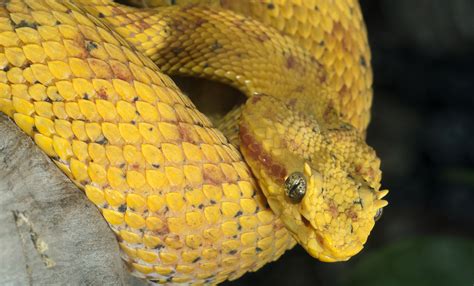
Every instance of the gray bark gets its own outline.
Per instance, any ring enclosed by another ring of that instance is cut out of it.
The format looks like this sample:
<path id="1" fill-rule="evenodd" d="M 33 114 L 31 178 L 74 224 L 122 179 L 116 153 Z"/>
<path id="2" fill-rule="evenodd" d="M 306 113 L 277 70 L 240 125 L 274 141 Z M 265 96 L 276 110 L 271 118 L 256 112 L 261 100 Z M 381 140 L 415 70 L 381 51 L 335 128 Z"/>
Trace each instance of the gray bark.
<path id="1" fill-rule="evenodd" d="M 4 115 L 0 113 L 0 285 L 139 285 L 143 283 L 129 274 L 120 257 L 118 245 L 114 235 L 97 209 L 86 197 L 34 144 L 31 139 L 22 132 Z"/>

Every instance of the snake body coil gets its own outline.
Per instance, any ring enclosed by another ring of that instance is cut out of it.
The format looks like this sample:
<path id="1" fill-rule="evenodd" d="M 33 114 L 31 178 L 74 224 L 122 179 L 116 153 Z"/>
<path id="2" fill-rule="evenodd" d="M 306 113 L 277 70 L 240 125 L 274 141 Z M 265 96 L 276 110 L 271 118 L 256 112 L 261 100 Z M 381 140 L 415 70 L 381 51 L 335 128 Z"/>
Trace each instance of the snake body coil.
<path id="1" fill-rule="evenodd" d="M 326 261 L 346 260 L 360 250 L 374 224 L 373 217 L 387 202 L 380 200 L 387 192 L 380 190 L 379 160 L 362 139 L 369 120 L 371 74 L 365 33 L 357 4 L 345 6 L 338 0 L 333 4 L 346 13 L 335 21 L 327 22 L 323 16 L 317 21 L 300 5 L 287 4 L 303 22 L 297 25 L 287 17 L 282 20 L 273 16 L 286 11 L 276 4 L 251 2 L 233 8 L 257 17 L 262 6 L 274 11 L 261 19 L 275 28 L 262 28 L 258 22 L 221 9 L 226 7 L 207 8 L 192 6 L 151 9 L 138 9 L 103 0 L 84 1 L 12 0 L 0 6 L 0 86 L 0 110 L 9 116 L 75 182 L 98 207 L 117 236 L 126 261 L 136 275 L 161 283 L 217 283 L 238 277 L 276 259 L 298 241 L 312 255 Z M 209 121 L 162 71 L 207 77 L 230 83 L 252 97 L 242 110 L 227 117 L 224 124 L 231 124 L 230 133 L 240 124 L 239 141 L 251 171 L 236 148 Z M 301 204 L 289 204 L 280 189 L 284 180 L 295 169 L 308 178 L 308 191 Z M 306 134 L 291 144 L 281 139 L 281 133 Z M 225 35 L 230 27 L 242 36 L 240 44 Z M 329 13 L 329 1 L 317 1 L 312 6 Z M 262 111 L 269 115 L 263 125 L 255 124 Z M 323 31 L 301 28 L 307 20 L 313 27 L 324 26 Z M 317 139 L 311 140 L 316 122 L 320 128 Z M 277 31 L 295 35 L 297 44 Z M 349 53 L 339 53 L 338 38 Z M 335 190 L 318 198 L 317 190 Z M 269 116 L 272 110 L 282 111 L 277 117 Z M 264 192 L 257 187 L 252 170 Z M 310 111 L 309 115 L 302 114 L 303 106 Z M 334 37 L 324 36 L 334 30 Z M 327 48 L 319 49 L 322 40 Z M 347 121 L 357 128 L 350 127 L 342 121 Z M 345 40 L 347 35 L 356 41 Z M 268 153 L 268 161 L 261 156 Z M 154 60 L 161 70 L 147 56 Z"/>

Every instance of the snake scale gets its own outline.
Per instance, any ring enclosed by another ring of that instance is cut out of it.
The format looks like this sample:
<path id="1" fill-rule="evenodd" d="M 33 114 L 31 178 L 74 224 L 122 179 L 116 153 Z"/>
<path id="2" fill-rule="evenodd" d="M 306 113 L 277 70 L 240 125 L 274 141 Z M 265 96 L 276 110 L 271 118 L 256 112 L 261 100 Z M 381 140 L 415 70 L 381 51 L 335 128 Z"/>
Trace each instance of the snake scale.
<path id="1" fill-rule="evenodd" d="M 388 191 L 380 189 L 380 161 L 364 141 L 372 97 L 369 47 L 360 9 L 356 1 L 328 0 L 299 1 L 295 0 L 203 1 L 206 5 L 160 1 L 148 1 L 158 8 L 136 8 L 104 0 L 57 1 L 53 0 L 12 0 L 2 2 L 0 9 L 0 111 L 8 115 L 85 193 L 99 209 L 117 236 L 124 260 L 135 275 L 156 283 L 216 284 L 228 279 L 235 279 L 274 260 L 298 243 L 311 255 L 323 261 L 345 261 L 360 251 L 386 202 L 382 199 Z M 184 95 L 168 76 L 174 74 L 209 78 L 233 85 L 249 97 L 245 105 L 239 107 L 220 120 L 220 130 Z"/>

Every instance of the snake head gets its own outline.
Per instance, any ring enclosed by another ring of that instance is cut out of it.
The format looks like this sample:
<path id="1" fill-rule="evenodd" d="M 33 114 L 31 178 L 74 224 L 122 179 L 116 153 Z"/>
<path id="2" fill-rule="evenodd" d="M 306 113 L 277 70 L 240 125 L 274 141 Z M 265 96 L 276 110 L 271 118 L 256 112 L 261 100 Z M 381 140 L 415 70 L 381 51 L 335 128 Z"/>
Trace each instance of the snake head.
<path id="1" fill-rule="evenodd" d="M 240 130 L 241 151 L 249 164 L 272 209 L 280 218 L 296 240 L 313 256 L 322 261 L 330 262 L 347 260 L 362 249 L 374 225 L 387 201 L 381 199 L 389 192 L 379 190 L 381 177 L 380 162 L 372 148 L 367 145 L 359 131 L 347 124 L 341 122 L 330 107 L 322 107 L 296 98 L 280 99 L 265 95 L 258 95 L 249 99 L 243 109 Z"/>

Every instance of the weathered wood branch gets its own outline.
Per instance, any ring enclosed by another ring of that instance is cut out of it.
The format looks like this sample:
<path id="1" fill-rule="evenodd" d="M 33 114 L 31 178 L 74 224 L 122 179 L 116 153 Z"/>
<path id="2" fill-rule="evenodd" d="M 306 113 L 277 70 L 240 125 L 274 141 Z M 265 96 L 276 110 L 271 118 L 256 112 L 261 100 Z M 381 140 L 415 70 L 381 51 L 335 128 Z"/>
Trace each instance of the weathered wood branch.
<path id="1" fill-rule="evenodd" d="M 86 197 L 34 144 L 31 139 L 22 132 L 4 115 L 0 113 L 0 285 L 139 285 L 143 283 L 137 279 L 132 278 L 125 268 L 120 258 L 118 245 L 114 235 L 97 209 Z"/>

